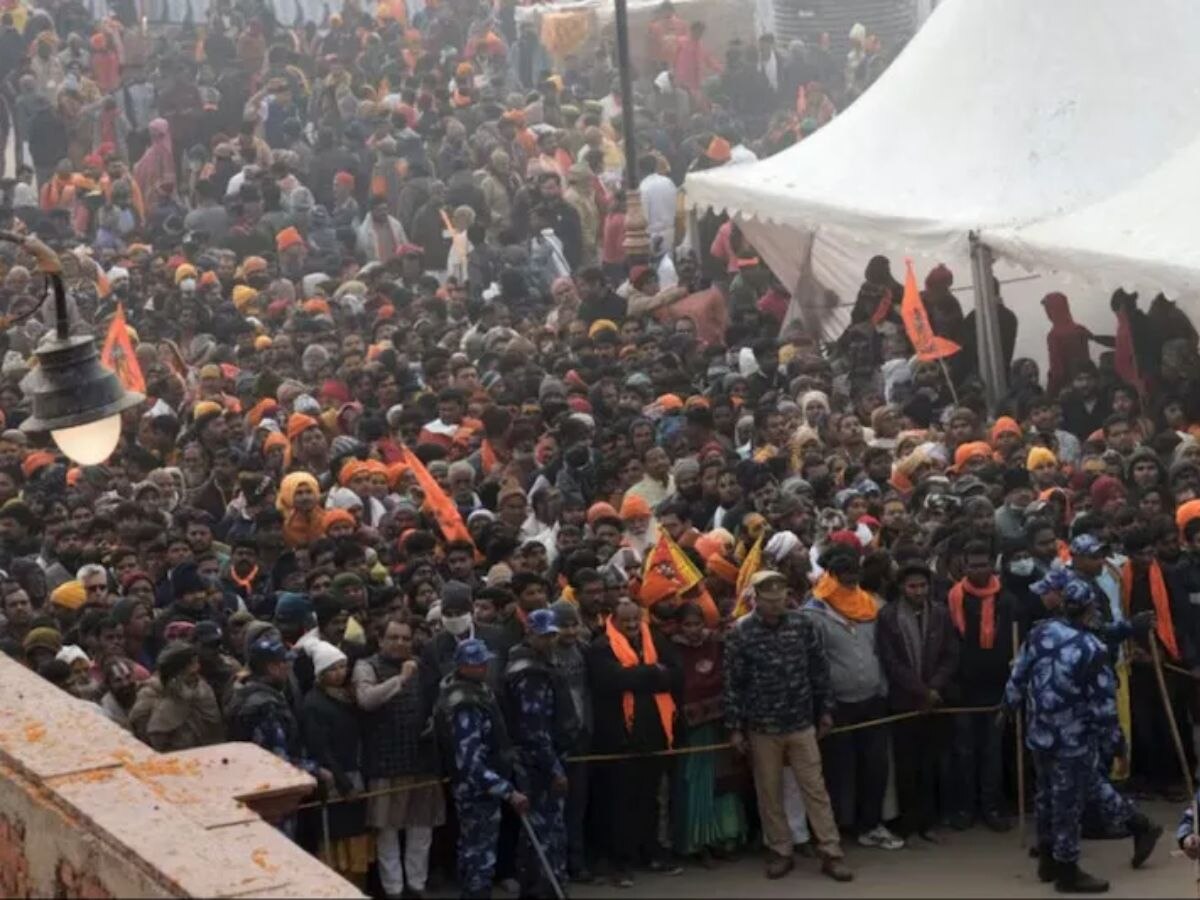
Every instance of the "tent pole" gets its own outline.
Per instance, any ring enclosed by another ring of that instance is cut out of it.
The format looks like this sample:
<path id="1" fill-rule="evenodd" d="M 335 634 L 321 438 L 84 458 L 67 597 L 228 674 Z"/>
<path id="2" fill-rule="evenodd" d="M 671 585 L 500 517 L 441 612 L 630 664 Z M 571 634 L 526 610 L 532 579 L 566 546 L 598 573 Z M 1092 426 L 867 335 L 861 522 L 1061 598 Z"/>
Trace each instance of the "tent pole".
<path id="1" fill-rule="evenodd" d="M 995 414 L 1006 391 L 1006 370 L 998 318 L 998 296 L 995 288 L 993 272 L 993 259 L 990 249 L 980 241 L 977 233 L 971 232 L 969 236 L 975 299 L 975 334 L 978 357 L 979 373 L 984 386 L 989 412 Z"/>

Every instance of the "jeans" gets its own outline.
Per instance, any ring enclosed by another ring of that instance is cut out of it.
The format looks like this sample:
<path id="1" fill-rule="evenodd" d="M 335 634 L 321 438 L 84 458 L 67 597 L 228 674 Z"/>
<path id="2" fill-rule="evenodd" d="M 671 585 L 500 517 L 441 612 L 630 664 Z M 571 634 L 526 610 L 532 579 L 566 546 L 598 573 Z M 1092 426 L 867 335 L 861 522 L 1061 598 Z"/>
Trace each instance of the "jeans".
<path id="1" fill-rule="evenodd" d="M 970 816 L 999 814 L 1002 804 L 1003 755 L 1003 730 L 997 727 L 993 713 L 960 714 L 953 717 L 954 731 L 953 755 L 956 780 L 955 791 L 956 811 Z"/>

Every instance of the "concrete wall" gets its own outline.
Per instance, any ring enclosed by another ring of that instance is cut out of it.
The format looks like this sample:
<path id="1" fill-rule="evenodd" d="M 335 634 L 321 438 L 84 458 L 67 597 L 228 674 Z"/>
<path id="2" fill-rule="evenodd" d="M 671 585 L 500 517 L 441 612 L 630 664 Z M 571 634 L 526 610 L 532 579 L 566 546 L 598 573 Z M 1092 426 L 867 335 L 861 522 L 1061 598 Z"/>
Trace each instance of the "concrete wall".
<path id="1" fill-rule="evenodd" d="M 95 706 L 70 697 L 8 658 L 0 654 L 0 897 L 225 897 L 244 896 L 361 898 L 357 889 L 294 844 L 260 816 L 286 814 L 312 792 L 312 778 L 252 744 L 225 744 L 172 754 L 157 754 L 104 717 Z"/>

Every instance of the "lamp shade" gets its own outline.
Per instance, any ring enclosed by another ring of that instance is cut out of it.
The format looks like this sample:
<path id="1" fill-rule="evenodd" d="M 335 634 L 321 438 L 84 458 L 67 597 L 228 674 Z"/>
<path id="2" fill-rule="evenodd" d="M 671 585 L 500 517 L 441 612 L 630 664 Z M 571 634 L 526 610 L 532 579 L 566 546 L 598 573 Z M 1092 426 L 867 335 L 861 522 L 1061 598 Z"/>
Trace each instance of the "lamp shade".
<path id="1" fill-rule="evenodd" d="M 126 391 L 117 376 L 101 364 L 94 339 L 89 335 L 45 340 L 35 352 L 38 363 L 21 382 L 22 389 L 31 402 L 32 414 L 21 423 L 21 430 L 31 432 L 51 431 L 63 452 L 77 463 L 88 464 L 107 458 L 117 443 L 112 434 L 119 440 L 119 420 L 114 424 L 84 428 L 114 417 L 144 401 L 143 394 Z"/>

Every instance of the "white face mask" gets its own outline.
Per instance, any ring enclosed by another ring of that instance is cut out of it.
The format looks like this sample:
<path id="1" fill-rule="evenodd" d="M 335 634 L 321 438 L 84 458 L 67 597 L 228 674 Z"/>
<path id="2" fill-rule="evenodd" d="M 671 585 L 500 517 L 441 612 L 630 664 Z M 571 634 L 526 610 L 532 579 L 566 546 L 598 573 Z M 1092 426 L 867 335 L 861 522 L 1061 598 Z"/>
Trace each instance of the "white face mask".
<path id="1" fill-rule="evenodd" d="M 1035 561 L 1030 557 L 1025 557 L 1011 562 L 1008 567 L 1010 572 L 1015 576 L 1024 578 L 1033 574 L 1035 567 Z"/>
<path id="2" fill-rule="evenodd" d="M 473 618 L 470 612 L 462 615 L 456 616 L 442 617 L 441 622 L 443 629 L 452 635 L 457 637 L 467 633 L 471 629 Z"/>

